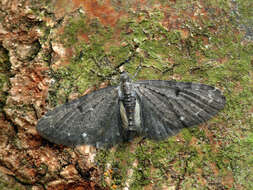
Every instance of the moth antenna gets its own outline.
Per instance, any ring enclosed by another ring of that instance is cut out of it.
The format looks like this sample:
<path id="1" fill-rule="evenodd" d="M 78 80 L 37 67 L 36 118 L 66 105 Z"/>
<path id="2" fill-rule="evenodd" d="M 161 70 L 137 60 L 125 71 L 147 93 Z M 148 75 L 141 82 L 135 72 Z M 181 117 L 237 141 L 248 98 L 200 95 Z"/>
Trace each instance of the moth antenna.
<path id="1" fill-rule="evenodd" d="M 142 68 L 141 61 L 138 67 L 137 66 L 136 72 L 133 77 L 134 80 L 135 78 L 139 73 Z"/>

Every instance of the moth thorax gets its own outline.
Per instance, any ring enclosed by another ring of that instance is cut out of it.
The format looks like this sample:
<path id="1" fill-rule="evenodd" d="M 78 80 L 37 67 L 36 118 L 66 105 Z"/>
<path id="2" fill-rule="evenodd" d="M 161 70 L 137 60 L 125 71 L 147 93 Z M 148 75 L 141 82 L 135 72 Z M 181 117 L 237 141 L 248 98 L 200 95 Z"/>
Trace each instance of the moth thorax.
<path id="1" fill-rule="evenodd" d="M 131 94 L 132 90 L 132 84 L 129 82 L 123 82 L 122 85 L 122 90 L 124 95 L 128 95 Z"/>
<path id="2" fill-rule="evenodd" d="M 123 81 L 121 84 L 121 92 L 123 96 L 121 97 L 120 110 L 121 118 L 123 125 L 124 128 L 128 130 L 131 130 L 136 131 L 136 121 L 135 123 L 136 117 L 136 96 L 133 89 L 132 84 L 132 83 L 127 81 Z"/>

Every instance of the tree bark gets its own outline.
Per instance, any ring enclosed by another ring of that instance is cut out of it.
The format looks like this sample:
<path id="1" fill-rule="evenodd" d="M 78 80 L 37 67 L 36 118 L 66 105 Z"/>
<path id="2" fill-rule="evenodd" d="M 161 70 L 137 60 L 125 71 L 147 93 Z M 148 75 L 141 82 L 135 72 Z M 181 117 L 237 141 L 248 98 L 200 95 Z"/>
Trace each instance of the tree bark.
<path id="1" fill-rule="evenodd" d="M 245 157 L 246 152 L 252 149 L 252 137 L 247 137 L 247 131 L 252 134 L 250 115 L 252 111 L 252 93 L 252 79 L 252 68 L 247 60 L 252 60 L 252 33 L 248 32 L 251 22 L 247 21 L 238 27 L 241 17 L 230 15 L 232 9 L 235 13 L 236 6 L 227 1 L 218 5 L 212 3 L 213 1 L 154 1 L 130 0 L 126 1 L 108 0 L 76 0 L 30 1 L 16 0 L 12 1 L 0 0 L 0 147 L 0 189 L 31 189 L 35 190 L 84 189 L 181 189 L 242 189 L 250 187 L 252 172 L 246 168 L 252 157 Z M 99 88 L 115 83 L 116 69 L 119 63 L 136 54 L 131 63 L 125 65 L 128 72 L 134 73 L 141 61 L 142 69 L 137 78 L 144 79 L 181 80 L 206 82 L 221 88 L 229 98 L 227 107 L 216 119 L 204 124 L 198 129 L 191 129 L 163 142 L 156 142 L 145 140 L 141 143 L 136 140 L 130 143 L 117 146 L 107 151 L 99 150 L 87 145 L 71 148 L 51 143 L 41 137 L 37 132 L 35 127 L 39 118 L 55 106 Z M 243 124 L 239 130 L 238 123 L 239 119 Z M 248 5 L 243 4 L 244 11 Z M 245 37 L 239 38 L 243 34 L 245 30 Z M 241 134 L 242 140 L 237 139 Z M 231 113 L 231 109 L 237 111 Z"/>

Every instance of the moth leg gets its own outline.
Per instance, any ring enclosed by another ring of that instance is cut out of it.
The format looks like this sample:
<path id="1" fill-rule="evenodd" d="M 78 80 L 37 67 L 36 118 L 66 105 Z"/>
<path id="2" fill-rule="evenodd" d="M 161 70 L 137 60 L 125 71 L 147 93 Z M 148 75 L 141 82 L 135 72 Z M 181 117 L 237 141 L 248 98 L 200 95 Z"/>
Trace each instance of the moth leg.
<path id="1" fill-rule="evenodd" d="M 147 138 L 146 136 L 143 136 L 141 140 L 137 143 L 138 145 L 142 146 L 142 145 Z"/>

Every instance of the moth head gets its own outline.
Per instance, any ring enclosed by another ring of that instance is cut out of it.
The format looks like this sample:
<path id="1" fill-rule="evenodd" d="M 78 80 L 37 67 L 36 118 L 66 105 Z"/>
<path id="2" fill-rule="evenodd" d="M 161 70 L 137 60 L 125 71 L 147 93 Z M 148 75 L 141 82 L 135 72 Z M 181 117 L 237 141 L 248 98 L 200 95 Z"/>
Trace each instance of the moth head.
<path id="1" fill-rule="evenodd" d="M 129 74 L 128 76 L 127 72 L 122 72 L 120 75 L 120 81 L 125 82 L 126 82 L 130 81 Z"/>

